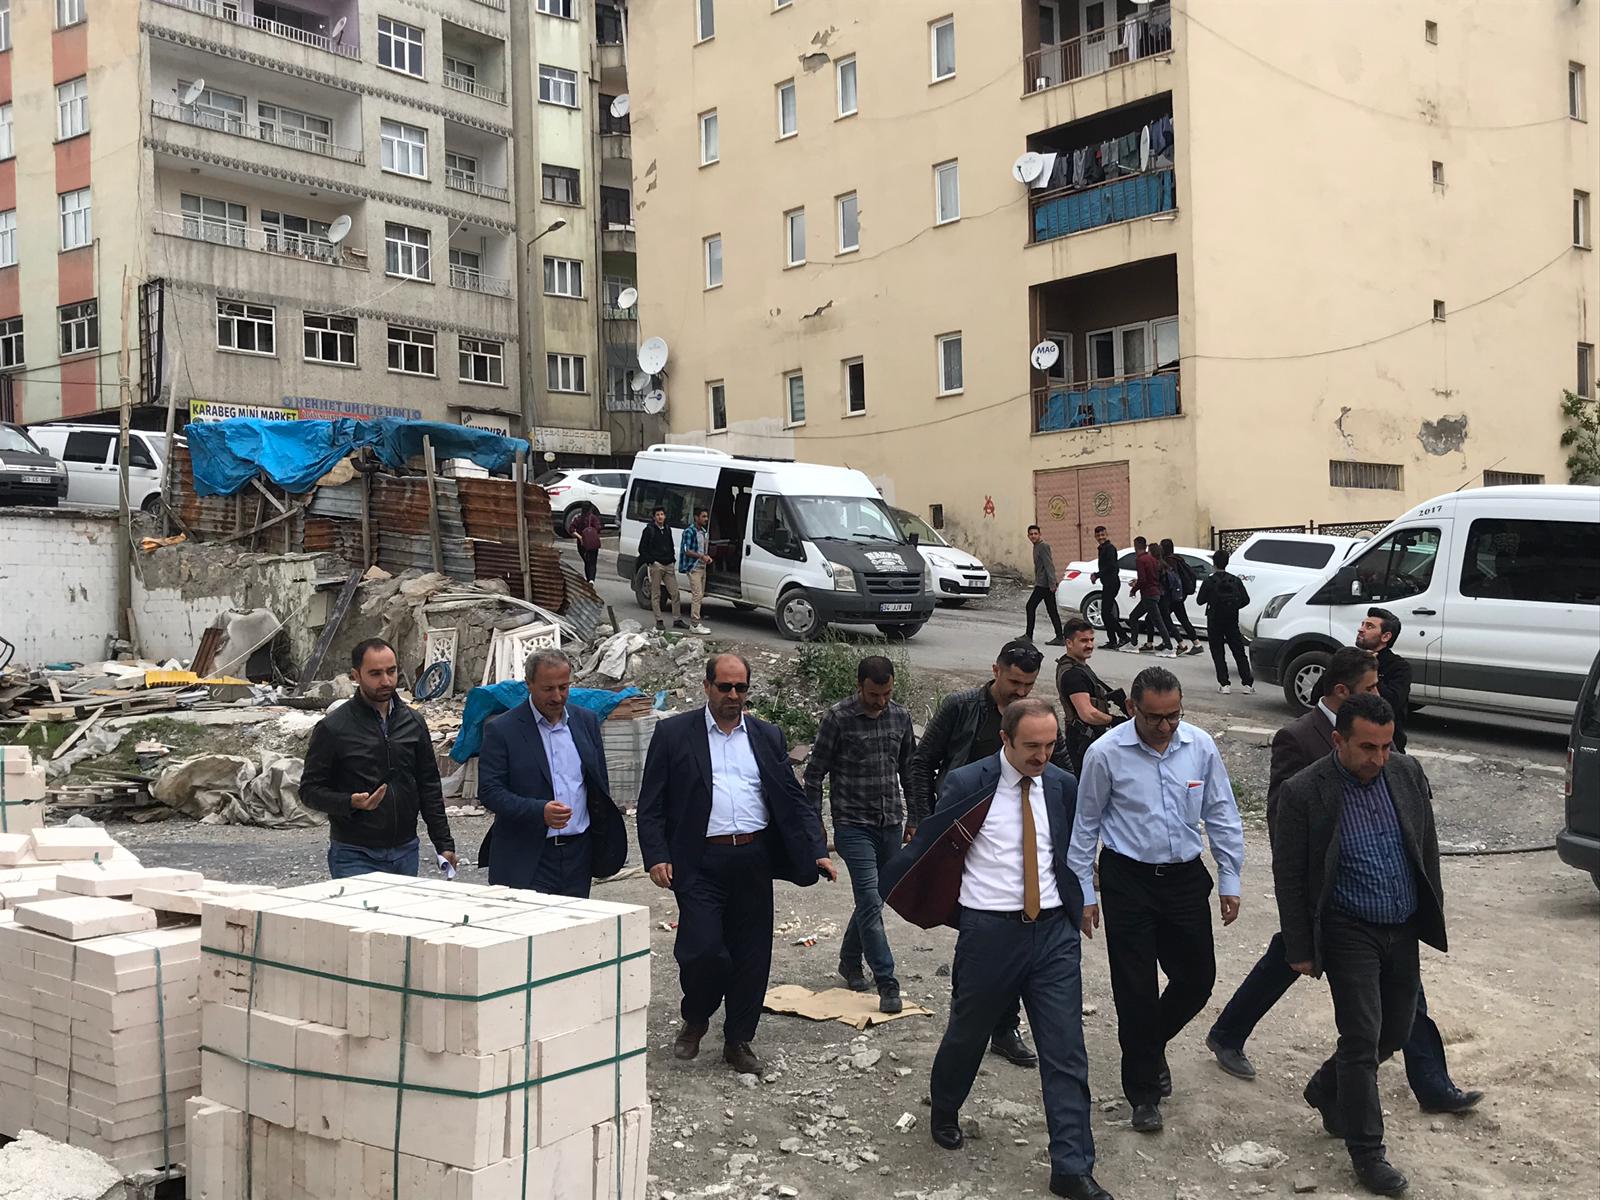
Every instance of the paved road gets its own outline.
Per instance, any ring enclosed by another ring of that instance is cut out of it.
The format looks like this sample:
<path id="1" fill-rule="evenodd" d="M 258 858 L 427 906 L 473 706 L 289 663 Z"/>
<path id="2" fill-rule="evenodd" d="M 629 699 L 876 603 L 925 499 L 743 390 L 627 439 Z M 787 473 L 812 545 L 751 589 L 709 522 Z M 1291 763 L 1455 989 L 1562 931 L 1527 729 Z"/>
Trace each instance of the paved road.
<path id="1" fill-rule="evenodd" d="M 1413 715 L 1410 730 L 1419 745 L 1516 754 L 1544 764 L 1564 761 L 1567 727 L 1546 721 L 1481 715 L 1432 706 Z M 1022 633 L 1025 621 L 1019 604 L 1015 615 L 984 608 L 939 609 L 921 632 L 907 644 L 912 662 L 927 669 L 983 676 L 1001 644 Z M 1146 654 L 1100 652 L 1094 658 L 1096 670 L 1110 683 L 1124 685 L 1144 666 L 1159 662 L 1177 674 L 1191 703 L 1232 718 L 1275 728 L 1295 715 L 1277 686 L 1263 685 L 1255 696 L 1243 695 L 1232 662 L 1233 694 L 1218 695 L 1210 652 L 1169 660 Z M 725 601 L 708 599 L 702 612 L 714 635 L 777 649 L 793 647 L 776 630 L 770 613 L 738 611 Z M 615 550 L 609 546 L 601 550 L 596 587 L 620 618 L 651 619 L 638 608 L 630 583 L 617 577 Z M 835 627 L 836 634 L 869 645 L 883 641 L 874 628 Z M 1040 618 L 1048 635 L 1048 621 L 1041 609 Z M 1052 658 L 1060 651 L 1046 648 Z M 575 560 L 575 550 L 563 548 Z"/>

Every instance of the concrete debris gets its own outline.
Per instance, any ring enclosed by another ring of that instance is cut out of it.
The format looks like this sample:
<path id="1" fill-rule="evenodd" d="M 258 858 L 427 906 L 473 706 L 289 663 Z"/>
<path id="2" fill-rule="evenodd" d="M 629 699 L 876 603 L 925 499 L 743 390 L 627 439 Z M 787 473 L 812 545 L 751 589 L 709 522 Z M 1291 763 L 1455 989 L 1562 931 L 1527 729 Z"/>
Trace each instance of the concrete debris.
<path id="1" fill-rule="evenodd" d="M 258 759 L 235 755 L 213 754 L 190 757 L 171 764 L 158 775 L 150 788 L 153 797 L 189 816 L 213 824 L 255 825 L 270 828 L 306 827 L 326 823 L 325 815 L 303 806 L 298 795 L 303 759 L 262 751 Z"/>
<path id="2" fill-rule="evenodd" d="M 1268 1170 L 1283 1166 L 1288 1162 L 1288 1156 L 1275 1147 L 1251 1141 L 1243 1142 L 1225 1147 L 1218 1143 L 1213 1143 L 1209 1156 L 1218 1164 L 1233 1170 Z"/>
<path id="3" fill-rule="evenodd" d="M 58 1142 L 25 1128 L 16 1139 L 0 1150 L 0 1200 L 125 1200 L 130 1194 L 119 1171 L 100 1156 L 87 1150 Z"/>

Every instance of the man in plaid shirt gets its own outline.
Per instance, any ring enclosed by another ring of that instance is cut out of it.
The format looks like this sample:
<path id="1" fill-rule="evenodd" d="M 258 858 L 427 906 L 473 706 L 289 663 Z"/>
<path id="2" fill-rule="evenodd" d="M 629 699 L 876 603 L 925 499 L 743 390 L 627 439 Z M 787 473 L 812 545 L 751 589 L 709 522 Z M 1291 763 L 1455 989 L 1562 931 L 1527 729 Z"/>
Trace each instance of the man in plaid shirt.
<path id="1" fill-rule="evenodd" d="M 821 816 L 823 778 L 829 778 L 834 845 L 849 870 L 856 907 L 841 944 L 839 972 L 853 991 L 867 991 L 862 957 L 871 969 L 880 998 L 880 1012 L 902 1012 L 903 1004 L 883 923 L 877 873 L 904 842 L 904 794 L 908 792 L 915 737 L 910 713 L 891 699 L 894 679 L 892 662 L 884 656 L 868 656 L 859 662 L 857 694 L 832 706 L 823 717 L 804 772 L 805 792 Z"/>

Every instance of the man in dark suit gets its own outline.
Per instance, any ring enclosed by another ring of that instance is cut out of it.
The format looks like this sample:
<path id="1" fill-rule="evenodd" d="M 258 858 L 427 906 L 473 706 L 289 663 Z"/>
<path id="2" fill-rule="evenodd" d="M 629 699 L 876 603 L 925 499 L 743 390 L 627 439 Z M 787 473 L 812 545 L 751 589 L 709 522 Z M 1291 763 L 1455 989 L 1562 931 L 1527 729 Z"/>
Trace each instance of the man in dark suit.
<path id="1" fill-rule="evenodd" d="M 588 897 L 592 878 L 604 878 L 619 871 L 627 856 L 627 835 L 622 816 L 611 797 L 599 722 L 593 712 L 567 705 L 573 666 L 564 651 L 550 649 L 533 652 L 524 667 L 530 701 L 497 717 L 486 726 L 481 750 L 479 795 L 484 806 L 497 817 L 478 854 L 489 865 L 489 882 L 571 897 Z"/>
<path id="2" fill-rule="evenodd" d="M 705 675 L 706 707 L 663 720 L 654 731 L 644 769 L 636 819 L 643 860 L 653 882 L 674 891 L 680 913 L 675 949 L 683 995 L 680 1009 L 684 1024 L 673 1046 L 676 1058 L 694 1059 L 716 1008 L 724 1006 L 724 1060 L 741 1073 L 759 1074 L 762 1066 L 752 1047 L 770 972 L 773 925 L 773 879 L 782 879 L 806 887 L 821 877 L 836 880 L 819 812 L 810 805 L 790 765 L 782 730 L 743 711 L 750 685 L 750 665 L 738 655 L 722 654 L 708 659 Z"/>
<path id="3" fill-rule="evenodd" d="M 1377 1194 L 1395 1195 L 1407 1188 L 1407 1178 L 1387 1161 L 1377 1065 L 1406 1043 L 1415 1015 L 1419 987 L 1418 942 L 1447 951 L 1437 836 L 1428 780 L 1413 758 L 1392 755 L 1393 711 L 1381 696 L 1359 695 L 1346 700 L 1336 717 L 1335 752 L 1290 779 L 1281 789 L 1274 835 L 1274 875 L 1285 951 L 1295 972 L 1315 976 L 1327 975 L 1339 1034 L 1337 1049 L 1305 1087 L 1305 1101 L 1320 1112 L 1326 1131 L 1344 1139 L 1361 1184 Z"/>
<path id="4" fill-rule="evenodd" d="M 1409 716 L 1409 699 L 1413 676 L 1411 664 L 1395 650 L 1402 626 L 1398 617 L 1389 610 L 1373 607 L 1359 626 L 1355 641 L 1356 647 L 1376 655 L 1378 674 L 1378 692 L 1390 705 L 1395 717 L 1394 750 L 1405 753 L 1407 741 L 1406 727 Z"/>
<path id="5" fill-rule="evenodd" d="M 930 1131 L 935 1144 L 954 1151 L 964 1143 L 958 1112 L 969 1094 L 997 1020 L 1021 995 L 1037 1040 L 1050 1148 L 1052 1193 L 1078 1200 L 1113 1200 L 1092 1176 L 1094 1157 L 1083 1028 L 1079 922 L 1083 894 L 1066 858 L 1075 810 L 1076 786 L 1073 776 L 1052 764 L 1060 725 L 1051 704 L 1025 698 L 1008 705 L 1001 723 L 1002 752 L 964 766 L 945 777 L 938 807 L 887 870 L 880 884 L 887 903 L 922 928 L 944 923 L 959 928 L 955 967 L 965 981 L 953 998 L 948 1025 L 932 1067 Z"/>

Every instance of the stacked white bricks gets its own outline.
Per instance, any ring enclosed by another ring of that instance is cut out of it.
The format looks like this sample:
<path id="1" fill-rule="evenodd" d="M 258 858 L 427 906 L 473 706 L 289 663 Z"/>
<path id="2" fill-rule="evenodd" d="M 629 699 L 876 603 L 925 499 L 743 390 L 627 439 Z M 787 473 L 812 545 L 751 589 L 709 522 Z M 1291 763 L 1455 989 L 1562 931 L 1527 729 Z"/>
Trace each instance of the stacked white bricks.
<path id="1" fill-rule="evenodd" d="M 26 834 L 43 825 L 47 776 L 44 763 L 33 759 L 30 748 L 17 746 L 0 746 L 0 834 Z"/>
<path id="2" fill-rule="evenodd" d="M 189 1195 L 192 1200 L 639 1200 L 645 1195 L 650 1118 L 644 1056 L 649 985 L 649 922 L 646 908 L 497 888 L 378 874 L 264 894 L 202 900 L 202 1095 L 189 1102 Z"/>

